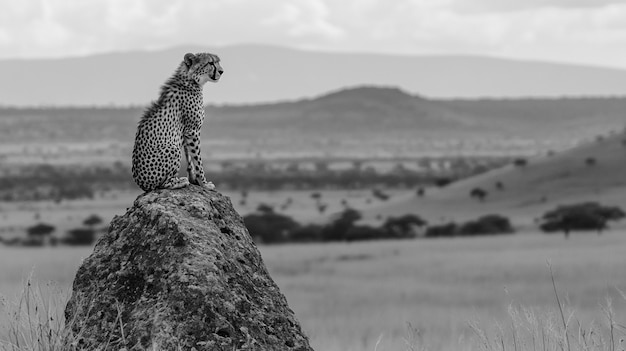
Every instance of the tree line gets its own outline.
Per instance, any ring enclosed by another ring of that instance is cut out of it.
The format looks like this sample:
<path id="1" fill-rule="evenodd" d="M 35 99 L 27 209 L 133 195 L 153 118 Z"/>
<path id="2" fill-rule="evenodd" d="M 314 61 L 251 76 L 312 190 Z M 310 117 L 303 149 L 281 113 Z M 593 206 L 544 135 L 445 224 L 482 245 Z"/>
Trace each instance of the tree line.
<path id="1" fill-rule="evenodd" d="M 274 211 L 272 206 L 261 204 L 255 213 L 244 216 L 244 221 L 248 230 L 255 241 L 268 244 L 292 242 L 323 242 L 386 239 L 409 239 L 421 237 L 426 238 L 457 237 L 512 234 L 516 232 L 508 217 L 497 214 L 488 214 L 469 221 L 458 223 L 452 221 L 438 224 L 430 224 L 415 213 L 396 217 L 390 217 L 377 226 L 359 223 L 363 215 L 355 209 L 348 208 L 337 214 L 327 224 L 300 224 L 289 216 Z M 609 222 L 618 221 L 626 217 L 626 213 L 619 207 L 602 205 L 596 202 L 584 202 L 582 203 L 559 206 L 545 213 L 537 220 L 539 229 L 545 233 L 562 232 L 567 239 L 572 231 L 595 231 L 600 234 L 609 228 Z"/>
<path id="2" fill-rule="evenodd" d="M 27 236 L 23 238 L 18 237 L 9 239 L 4 239 L 0 238 L 0 243 L 10 246 L 55 246 L 59 245 L 78 246 L 85 246 L 92 245 L 98 237 L 98 232 L 104 229 L 98 229 L 98 225 L 103 224 L 103 218 L 93 213 L 82 221 L 83 226 L 68 230 L 62 237 L 52 235 L 57 231 L 56 227 L 50 224 L 41 222 L 27 228 L 26 231 Z"/>
<path id="3" fill-rule="evenodd" d="M 326 224 L 300 224 L 291 217 L 274 211 L 273 207 L 265 204 L 260 204 L 255 212 L 244 216 L 244 222 L 251 236 L 256 242 L 268 244 L 295 242 L 345 242 L 366 240 L 389 239 L 438 238 L 512 234 L 516 231 L 507 217 L 496 214 L 485 215 L 462 223 L 451 222 L 436 224 L 430 224 L 418 215 L 410 214 L 388 218 L 377 226 L 360 223 L 363 215 L 355 209 L 347 208 L 334 216 Z M 609 222 L 618 221 L 626 217 L 626 213 L 619 207 L 602 205 L 596 202 L 585 202 L 569 205 L 562 205 L 546 212 L 537 220 L 539 229 L 546 233 L 562 232 L 567 239 L 572 231 L 594 231 L 600 234 L 609 228 Z M 27 238 L 17 238 L 3 241 L 8 245 L 32 246 L 57 245 L 92 245 L 96 239 L 98 231 L 96 227 L 102 223 L 102 218 L 94 214 L 83 220 L 83 227 L 68 230 L 64 237 L 56 237 L 51 235 L 57 228 L 47 223 L 39 223 L 27 228 Z"/>

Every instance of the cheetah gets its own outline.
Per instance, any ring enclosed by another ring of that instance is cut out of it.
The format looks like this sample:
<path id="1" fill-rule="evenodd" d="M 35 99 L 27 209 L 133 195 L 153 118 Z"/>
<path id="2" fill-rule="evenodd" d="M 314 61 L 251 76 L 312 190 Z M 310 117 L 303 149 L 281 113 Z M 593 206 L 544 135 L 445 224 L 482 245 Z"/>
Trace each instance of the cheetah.
<path id="1" fill-rule="evenodd" d="M 159 97 L 144 113 L 138 124 L 132 156 L 132 172 L 134 180 L 141 189 L 147 192 L 157 189 L 178 189 L 193 183 L 211 189 L 215 188 L 212 182 L 208 182 L 205 177 L 200 152 L 200 132 L 205 116 L 202 92 L 205 82 L 217 82 L 224 72 L 218 56 L 210 53 L 187 53 L 175 72 L 161 88 Z M 177 177 L 181 163 L 181 145 L 186 155 L 188 177 Z"/>

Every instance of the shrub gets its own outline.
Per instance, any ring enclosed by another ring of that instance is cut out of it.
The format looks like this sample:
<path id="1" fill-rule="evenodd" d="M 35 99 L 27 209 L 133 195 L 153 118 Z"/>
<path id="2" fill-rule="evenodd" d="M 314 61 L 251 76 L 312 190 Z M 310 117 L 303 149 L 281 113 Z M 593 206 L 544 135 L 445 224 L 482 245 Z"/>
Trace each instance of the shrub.
<path id="1" fill-rule="evenodd" d="M 53 232 L 55 231 L 55 227 L 51 225 L 44 223 L 39 223 L 35 225 L 28 228 L 27 229 L 27 234 L 29 237 L 36 238 L 42 238 L 49 235 Z"/>
<path id="2" fill-rule="evenodd" d="M 516 167 L 523 167 L 527 165 L 528 163 L 528 161 L 524 158 L 518 158 L 514 160 L 513 163 Z"/>
<path id="3" fill-rule="evenodd" d="M 453 180 L 449 178 L 442 177 L 435 180 L 435 185 L 440 188 L 445 187 L 453 182 Z"/>
<path id="4" fill-rule="evenodd" d="M 425 194 L 425 189 L 423 187 L 419 187 L 416 191 L 416 195 L 419 197 L 423 197 Z"/>
<path id="5" fill-rule="evenodd" d="M 592 166 L 596 165 L 597 161 L 595 158 L 591 157 L 587 157 L 585 160 L 585 164 L 588 166 Z"/>
<path id="6" fill-rule="evenodd" d="M 19 243 L 21 246 L 30 247 L 39 247 L 44 246 L 44 242 L 42 238 L 30 237 L 26 237 L 28 238 L 21 239 Z"/>
<path id="7" fill-rule="evenodd" d="M 474 235 L 492 235 L 513 233 L 514 230 L 508 218 L 495 214 L 481 216 L 478 219 L 466 222 L 459 228 L 458 233 L 461 235 L 465 235 L 469 236 Z"/>
<path id="8" fill-rule="evenodd" d="M 43 246 L 45 242 L 46 237 L 50 237 L 51 233 L 55 231 L 55 227 L 49 224 L 43 223 L 39 223 L 26 229 L 27 234 L 27 238 L 20 241 L 20 244 L 24 246 Z"/>
<path id="9" fill-rule="evenodd" d="M 355 222 L 362 218 L 361 214 L 356 210 L 349 208 L 342 212 L 330 223 L 323 227 L 322 236 L 325 241 L 340 241 L 347 240 L 347 234 L 349 230 L 353 227 Z"/>
<path id="10" fill-rule="evenodd" d="M 257 212 L 264 214 L 267 214 L 274 213 L 274 209 L 273 207 L 269 205 L 264 203 L 260 203 L 257 208 Z"/>
<path id="11" fill-rule="evenodd" d="M 481 202 L 483 202 L 487 196 L 488 194 L 489 193 L 485 190 L 481 188 L 478 187 L 473 189 L 470 192 L 470 197 L 478 199 Z"/>
<path id="12" fill-rule="evenodd" d="M 68 245 L 80 246 L 85 245 L 92 245 L 96 238 L 96 234 L 94 230 L 90 228 L 77 228 L 68 231 L 67 236 L 61 239 L 61 243 L 62 242 Z"/>
<path id="13" fill-rule="evenodd" d="M 403 216 L 397 217 L 392 217 L 388 218 L 382 226 L 382 228 L 386 234 L 386 237 L 393 238 L 413 238 L 417 236 L 417 232 L 416 228 L 425 226 L 428 223 L 417 215 L 408 214 Z"/>
<path id="14" fill-rule="evenodd" d="M 290 237 L 289 236 L 290 241 L 299 242 L 314 242 L 322 240 L 322 232 L 323 228 L 321 225 L 311 224 L 301 226 L 297 228 L 292 231 Z"/>
<path id="15" fill-rule="evenodd" d="M 102 218 L 95 214 L 92 214 L 83 221 L 83 224 L 90 227 L 93 227 L 103 222 Z"/>
<path id="16" fill-rule="evenodd" d="M 256 240 L 265 243 L 277 243 L 287 241 L 291 233 L 300 227 L 300 225 L 290 217 L 280 214 L 274 213 L 273 210 L 263 212 L 250 214 L 244 217 L 244 222 L 251 236 Z"/>
<path id="17" fill-rule="evenodd" d="M 376 198 L 382 201 L 387 201 L 390 197 L 390 196 L 379 189 L 373 189 L 372 191 L 372 195 Z"/>
<path id="18" fill-rule="evenodd" d="M 458 225 L 452 221 L 448 223 L 439 225 L 432 225 L 427 228 L 425 235 L 427 237 L 451 237 L 456 235 L 458 229 Z"/>
<path id="19" fill-rule="evenodd" d="M 388 233 L 384 229 L 380 228 L 373 227 L 365 225 L 357 225 L 355 226 L 351 226 L 347 231 L 345 235 L 345 240 L 347 241 L 366 240 L 383 239 L 388 237 Z"/>

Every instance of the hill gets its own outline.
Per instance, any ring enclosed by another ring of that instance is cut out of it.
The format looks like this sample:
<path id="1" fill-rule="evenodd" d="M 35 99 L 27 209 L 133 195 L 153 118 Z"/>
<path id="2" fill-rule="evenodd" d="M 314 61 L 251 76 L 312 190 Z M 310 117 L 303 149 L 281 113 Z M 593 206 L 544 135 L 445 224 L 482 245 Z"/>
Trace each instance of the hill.
<path id="1" fill-rule="evenodd" d="M 498 213 L 512 216 L 519 223 L 528 225 L 548 209 L 564 204 L 586 201 L 597 201 L 626 208 L 626 136 L 620 133 L 593 141 L 563 152 L 528 159 L 525 166 L 509 165 L 478 176 L 457 182 L 440 189 L 428 189 L 424 197 L 410 195 L 385 205 L 371 208 L 366 211 L 367 218 L 371 219 L 378 215 L 389 216 L 413 213 L 423 215 L 433 222 L 443 222 L 450 219 L 463 220 L 490 213 Z M 488 194 L 483 202 L 470 197 L 470 192 L 477 187 L 486 190 Z"/>
<path id="2" fill-rule="evenodd" d="M 542 142 L 544 148 L 550 145 L 571 145 L 581 139 L 624 127 L 623 113 L 626 109 L 626 98 L 511 99 L 446 100 L 440 99 L 428 99 L 410 94 L 398 88 L 388 87 L 362 86 L 333 91 L 317 97 L 284 102 L 240 105 L 209 105 L 206 109 L 208 120 L 203 136 L 209 139 L 222 139 L 245 138 L 250 141 L 272 138 L 279 140 L 290 139 L 327 139 L 346 140 L 366 137 L 376 139 L 399 139 L 461 140 L 480 140 L 486 144 L 498 138 L 512 143 L 518 138 L 527 143 Z M 143 112 L 144 106 L 128 107 L 58 107 L 22 108 L 0 107 L 0 139 L 5 142 L 19 141 L 29 137 L 41 141 L 133 141 L 136 124 Z"/>
<path id="3" fill-rule="evenodd" d="M 264 130 L 292 132 L 305 136 L 318 138 L 322 136 L 329 137 L 342 135 L 351 138 L 361 135 L 376 135 L 382 138 L 389 133 L 400 133 L 413 137 L 433 135 L 432 133 L 443 134 L 452 137 L 460 135 L 503 132 L 481 121 L 479 117 L 464 112 L 462 108 L 457 109 L 449 107 L 442 102 L 411 95 L 399 88 L 364 86 L 334 91 L 315 98 L 273 104 L 220 106 L 210 107 L 207 112 L 213 116 L 216 124 L 241 128 L 250 128 L 259 133 Z"/>
<path id="4" fill-rule="evenodd" d="M 331 92 L 314 98 L 274 103 L 238 105 L 210 105 L 206 107 L 207 119 L 203 134 L 205 142 L 215 143 L 214 148 L 250 154 L 270 150 L 282 153 L 296 152 L 309 153 L 355 154 L 380 153 L 405 157 L 445 154 L 463 155 L 479 152 L 483 154 L 526 154 L 549 149 L 557 150 L 574 145 L 582 139 L 620 129 L 624 126 L 623 113 L 626 109 L 626 98 L 510 99 L 449 100 L 424 98 L 393 87 L 360 86 Z M 0 108 L 0 138 L 1 142 L 21 145 L 26 141 L 35 140 L 39 143 L 111 143 L 115 149 L 128 149 L 134 138 L 136 124 L 143 112 L 144 106 L 128 107 L 86 107 Z M 27 142 L 29 148 L 35 147 L 35 143 Z"/>
<path id="5" fill-rule="evenodd" d="M 300 99 L 317 95 L 347 86 L 362 85 L 376 85 L 397 86 L 408 92 L 436 98 L 519 97 L 599 96 L 626 95 L 626 71 L 616 69 L 470 56 L 409 56 L 360 53 L 350 54 L 307 51 L 260 45 L 240 45 L 219 47 L 183 46 L 160 51 L 124 52 L 58 59 L 0 60 L 0 105 L 18 106 L 67 105 L 93 106 L 144 104 L 156 98 L 158 88 L 175 69 L 186 52 L 208 51 L 219 53 L 226 73 L 218 85 L 210 85 L 205 89 L 206 101 L 213 103 L 252 103 Z"/>

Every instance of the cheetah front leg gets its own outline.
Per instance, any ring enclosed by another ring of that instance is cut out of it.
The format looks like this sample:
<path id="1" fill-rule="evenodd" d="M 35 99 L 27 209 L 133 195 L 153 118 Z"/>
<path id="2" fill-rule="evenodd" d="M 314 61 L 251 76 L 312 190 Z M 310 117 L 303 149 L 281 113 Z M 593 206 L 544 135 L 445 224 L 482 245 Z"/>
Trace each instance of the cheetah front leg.
<path id="1" fill-rule="evenodd" d="M 213 183 L 206 180 L 204 173 L 200 151 L 200 139 L 199 131 L 193 131 L 195 132 L 185 133 L 184 136 L 183 146 L 188 164 L 187 166 L 187 170 L 190 183 L 202 186 L 212 190 L 216 188 Z"/>

